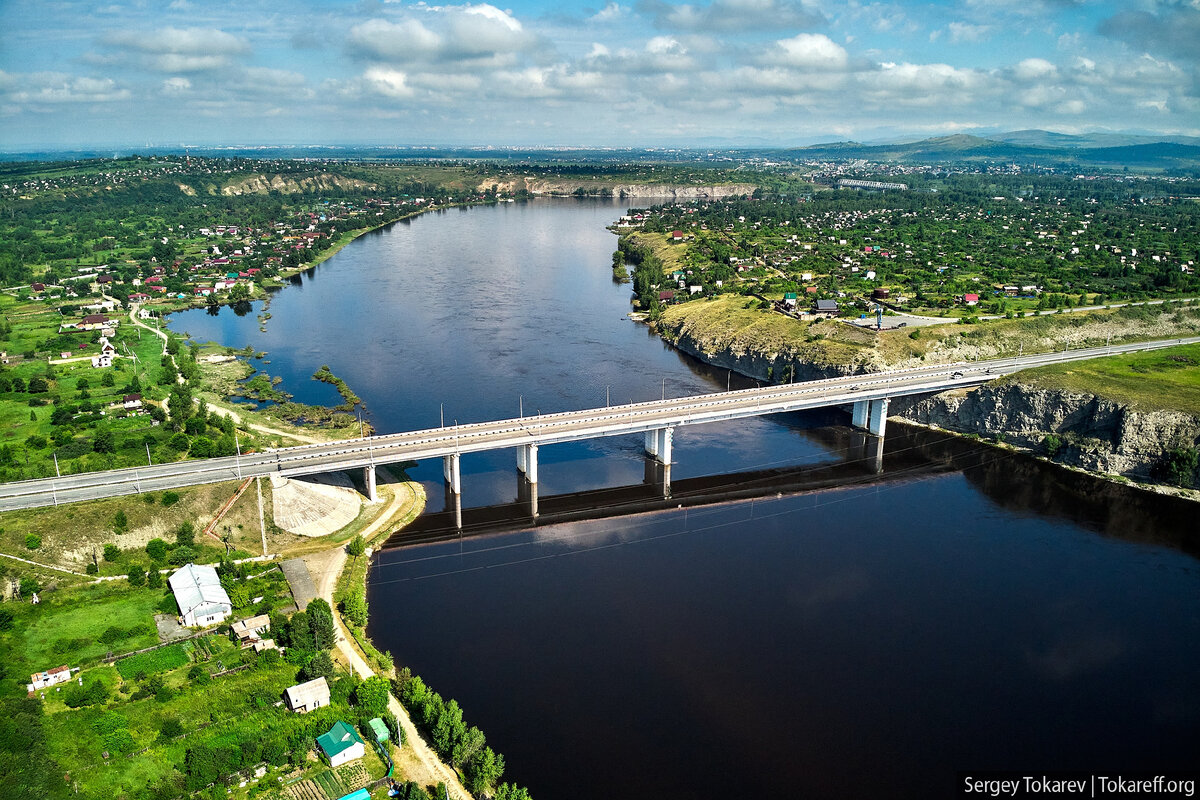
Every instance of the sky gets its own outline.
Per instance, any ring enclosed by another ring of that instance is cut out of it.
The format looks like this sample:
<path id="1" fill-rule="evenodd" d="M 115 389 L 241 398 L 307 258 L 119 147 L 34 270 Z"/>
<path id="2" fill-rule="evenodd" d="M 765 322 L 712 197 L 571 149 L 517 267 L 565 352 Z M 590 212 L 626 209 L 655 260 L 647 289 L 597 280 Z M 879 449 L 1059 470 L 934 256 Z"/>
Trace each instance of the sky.
<path id="1" fill-rule="evenodd" d="M 404 0 L 180 0 L 84 1 L 0 0 L 0 150 L 206 145 L 341 144 L 629 147 L 692 146 L 793 146 L 832 141 L 875 141 L 1038 128 L 1062 132 L 1138 132 L 1200 136 L 1200 0 L 671 0 L 528 1 L 431 4 Z"/>

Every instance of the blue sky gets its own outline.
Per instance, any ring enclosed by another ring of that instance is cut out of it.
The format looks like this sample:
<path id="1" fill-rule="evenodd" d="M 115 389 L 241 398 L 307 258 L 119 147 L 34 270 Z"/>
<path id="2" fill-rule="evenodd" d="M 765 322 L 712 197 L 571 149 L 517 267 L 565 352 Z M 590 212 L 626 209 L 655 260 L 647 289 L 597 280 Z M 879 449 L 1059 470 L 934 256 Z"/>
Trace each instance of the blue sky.
<path id="1" fill-rule="evenodd" d="M 1200 0 L 901 0 L 737 0 L 463 3 L 210 0 L 115 2 L 0 0 L 0 149 L 237 144 L 446 144 L 535 146 L 782 145 L 1040 128 L 1065 132 L 1123 131 L 1200 135 Z"/>

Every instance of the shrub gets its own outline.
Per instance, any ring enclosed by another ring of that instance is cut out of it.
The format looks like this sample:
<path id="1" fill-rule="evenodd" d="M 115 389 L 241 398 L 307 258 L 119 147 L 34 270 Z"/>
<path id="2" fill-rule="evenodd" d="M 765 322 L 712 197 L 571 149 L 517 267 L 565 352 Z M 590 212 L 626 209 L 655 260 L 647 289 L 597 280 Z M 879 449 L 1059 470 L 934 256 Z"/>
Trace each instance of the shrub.
<path id="1" fill-rule="evenodd" d="M 192 547 L 186 546 L 179 546 L 170 554 L 169 562 L 173 565 L 182 565 L 190 562 L 194 562 L 199 556 L 199 552 Z"/>
<path id="2" fill-rule="evenodd" d="M 157 589 L 162 587 L 164 582 L 162 574 L 156 569 L 150 569 L 147 574 L 147 580 L 146 584 L 149 589 Z"/>
<path id="3" fill-rule="evenodd" d="M 41 545 L 42 541 L 41 537 L 35 534 L 27 534 L 25 538 L 25 546 L 30 550 L 37 550 Z"/>
<path id="4" fill-rule="evenodd" d="M 92 575 L 97 574 L 98 570 L 97 564 L 93 562 L 88 562 L 85 568 L 85 573 Z"/>
<path id="5" fill-rule="evenodd" d="M 127 575 L 130 585 L 136 587 L 143 586 L 146 582 L 146 574 L 144 569 L 138 564 L 134 564 L 129 567 Z"/>
<path id="6" fill-rule="evenodd" d="M 175 738 L 179 736 L 183 733 L 183 727 L 179 720 L 173 717 L 169 717 L 164 719 L 160 725 L 160 739 L 167 740 Z"/>
<path id="7" fill-rule="evenodd" d="M 158 562 L 165 561 L 168 553 L 169 547 L 168 543 L 160 538 L 153 538 L 145 545 L 145 551 L 153 561 Z"/>
<path id="8" fill-rule="evenodd" d="M 0 631 L 5 631 L 10 630 L 13 626 L 13 614 L 11 609 L 1 606 L 0 607 Z"/>
<path id="9" fill-rule="evenodd" d="M 114 562 L 120 557 L 121 551 L 115 544 L 109 543 L 104 546 L 103 556 L 105 561 L 110 562 Z"/>
<path id="10" fill-rule="evenodd" d="M 180 495 L 173 491 L 167 491 L 162 494 L 161 502 L 164 507 L 170 507 L 179 501 Z"/>

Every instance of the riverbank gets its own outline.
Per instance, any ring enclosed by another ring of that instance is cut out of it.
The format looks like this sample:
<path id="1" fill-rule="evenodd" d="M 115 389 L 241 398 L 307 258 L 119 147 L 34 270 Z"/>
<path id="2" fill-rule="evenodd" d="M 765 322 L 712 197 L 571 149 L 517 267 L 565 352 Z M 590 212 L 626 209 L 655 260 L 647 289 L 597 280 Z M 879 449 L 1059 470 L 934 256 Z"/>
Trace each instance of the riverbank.
<path id="1" fill-rule="evenodd" d="M 1144 355 L 1132 355 L 1030 371 L 976 389 L 948 392 L 925 398 L 897 398 L 892 407 L 893 416 L 955 432 L 1016 443 L 1057 463 L 1113 480 L 1151 485 L 1177 484 L 1185 495 L 1197 482 L 1196 453 L 1200 443 L 1200 407 L 1196 400 L 1200 376 L 1200 354 L 1191 346 Z M 952 363 L 1085 346 L 1193 335 L 1200 326 L 1200 309 L 1191 303 L 1121 308 L 1068 317 L 1062 315 L 925 329 L 874 332 L 834 320 L 803 322 L 761 308 L 756 300 L 738 297 L 688 303 L 667 309 L 655 326 L 662 338 L 676 348 L 713 365 L 763 381 L 809 380 L 915 366 L 924 363 Z"/>

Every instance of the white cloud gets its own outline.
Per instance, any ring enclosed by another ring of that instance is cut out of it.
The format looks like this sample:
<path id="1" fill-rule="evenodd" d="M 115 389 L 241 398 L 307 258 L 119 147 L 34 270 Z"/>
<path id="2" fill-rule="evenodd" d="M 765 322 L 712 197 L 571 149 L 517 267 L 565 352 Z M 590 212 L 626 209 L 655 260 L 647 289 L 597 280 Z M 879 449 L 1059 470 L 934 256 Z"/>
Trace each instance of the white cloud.
<path id="1" fill-rule="evenodd" d="M 991 29 L 990 25 L 977 25 L 964 22 L 952 22 L 947 25 L 947 30 L 950 42 L 955 44 L 964 43 L 979 42 L 986 38 Z"/>
<path id="2" fill-rule="evenodd" d="M 16 104 L 37 106 L 88 103 L 108 103 L 130 99 L 132 95 L 128 89 L 119 87 L 113 79 L 107 78 L 75 77 L 59 73 L 35 73 L 21 76 L 6 73 L 1 89 L 6 91 L 8 101 Z"/>
<path id="3" fill-rule="evenodd" d="M 776 42 L 774 52 L 768 54 L 766 60 L 772 63 L 805 69 L 838 71 L 845 68 L 849 60 L 846 50 L 823 34 L 814 34 L 802 33 L 794 37 Z"/>
<path id="4" fill-rule="evenodd" d="M 628 15 L 628 9 L 610 0 L 602 10 L 590 17 L 590 21 L 602 23 L 614 22 Z"/>
<path id="5" fill-rule="evenodd" d="M 167 79 L 163 81 L 162 86 L 163 91 L 168 93 L 175 94 L 183 93 L 188 91 L 192 88 L 192 84 L 190 80 L 184 77 L 175 76 Z"/>
<path id="6" fill-rule="evenodd" d="M 824 24 L 827 20 L 820 11 L 806 2 L 794 0 L 713 0 L 708 5 L 672 4 L 663 0 L 639 0 L 636 10 L 651 17 L 657 27 L 684 30 L 718 31 L 771 30 L 809 28 Z"/>
<path id="7" fill-rule="evenodd" d="M 382 96 L 395 99 L 404 99 L 412 97 L 414 93 L 411 87 L 407 86 L 407 77 L 405 73 L 398 70 L 382 67 L 371 67 L 364 72 L 363 80 L 368 89 Z"/>

